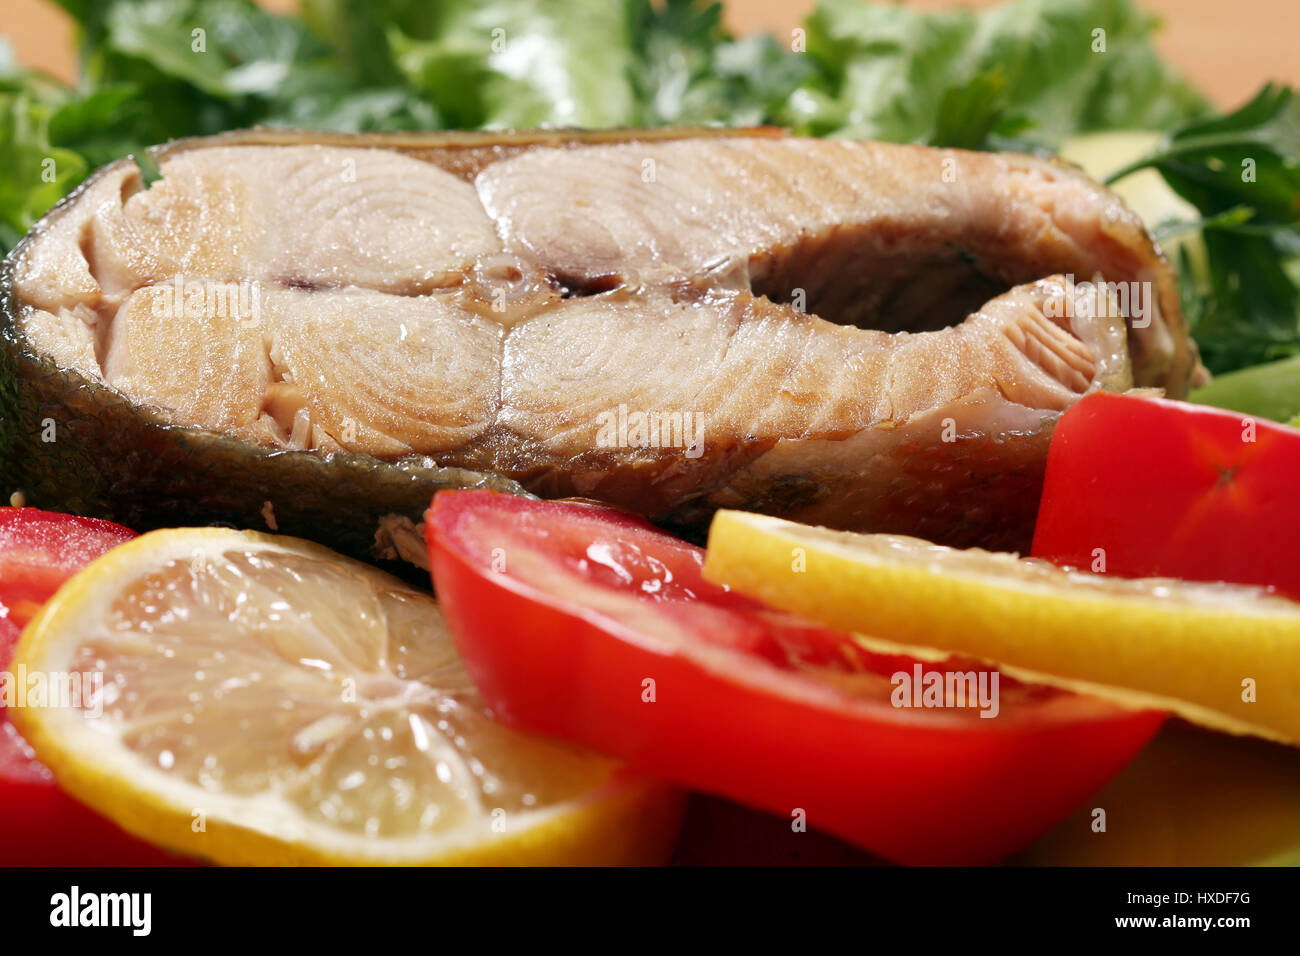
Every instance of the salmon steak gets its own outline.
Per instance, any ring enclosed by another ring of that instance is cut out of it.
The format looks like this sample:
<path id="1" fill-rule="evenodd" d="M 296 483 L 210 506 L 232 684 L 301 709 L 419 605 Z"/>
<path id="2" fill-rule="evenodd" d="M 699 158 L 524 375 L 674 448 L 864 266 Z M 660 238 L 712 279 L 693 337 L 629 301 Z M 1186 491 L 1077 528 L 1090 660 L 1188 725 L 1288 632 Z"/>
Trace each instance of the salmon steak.
<path id="1" fill-rule="evenodd" d="M 237 524 L 274 524 L 337 544 L 343 527 L 354 552 L 389 518 L 417 519 L 432 490 L 470 485 L 614 503 L 688 534 L 699 534 L 718 507 L 750 509 L 836 528 L 913 534 L 950 545 L 1021 549 L 1028 545 L 1053 422 L 1088 391 L 1152 387 L 1180 397 L 1203 372 L 1179 307 L 1175 274 L 1136 216 L 1113 194 L 1066 164 L 1019 155 L 813 139 L 758 130 L 352 136 L 254 131 L 175 143 L 153 152 L 159 178 L 129 159 L 104 168 L 37 226 L 6 262 L 5 361 L 18 393 L 0 401 L 0 436 L 35 450 L 41 428 L 74 442 L 59 476 L 10 461 L 5 477 L 34 504 L 72 506 L 146 528 L 190 515 Z"/>

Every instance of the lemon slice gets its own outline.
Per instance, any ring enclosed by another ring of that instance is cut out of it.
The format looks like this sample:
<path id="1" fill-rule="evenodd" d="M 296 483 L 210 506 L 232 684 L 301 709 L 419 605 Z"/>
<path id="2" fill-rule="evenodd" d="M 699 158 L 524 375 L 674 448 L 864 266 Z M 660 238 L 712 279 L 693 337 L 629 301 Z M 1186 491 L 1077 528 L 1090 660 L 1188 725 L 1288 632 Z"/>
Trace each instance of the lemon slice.
<path id="1" fill-rule="evenodd" d="M 1058 568 L 1049 562 L 978 550 L 955 550 L 908 537 L 843 533 L 742 512 L 720 511 L 712 521 L 704 577 L 771 604 L 843 630 L 865 634 L 864 644 L 922 655 L 927 647 L 995 662 L 1011 676 L 1111 698 L 1129 706 L 1163 708 L 1216 729 L 1294 743 L 1300 740 L 1300 605 L 1252 587 L 1158 579 L 1127 579 Z"/>
<path id="2" fill-rule="evenodd" d="M 226 864 L 592 864 L 661 862 L 670 854 L 680 820 L 681 796 L 578 748 L 522 734 L 493 720 L 459 660 L 433 598 L 365 565 L 296 539 L 213 528 L 152 532 L 109 553 L 69 581 L 24 632 L 11 668 L 18 675 L 79 675 L 63 684 L 75 692 L 10 711 L 15 723 L 65 789 L 135 834 L 183 853 Z"/>

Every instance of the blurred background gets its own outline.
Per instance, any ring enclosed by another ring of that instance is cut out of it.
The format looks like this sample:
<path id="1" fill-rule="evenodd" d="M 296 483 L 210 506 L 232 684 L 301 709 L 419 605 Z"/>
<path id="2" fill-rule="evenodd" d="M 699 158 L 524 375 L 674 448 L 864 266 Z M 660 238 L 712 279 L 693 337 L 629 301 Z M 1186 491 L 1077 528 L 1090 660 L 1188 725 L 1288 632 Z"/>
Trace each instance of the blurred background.
<path id="1" fill-rule="evenodd" d="M 1234 106 L 1250 95 L 1265 78 L 1300 84 L 1300 57 L 1296 49 L 1297 28 L 1300 24 L 1300 4 L 1293 0 L 1141 0 L 1140 5 L 1158 16 L 1163 24 L 1155 39 L 1156 48 L 1220 107 Z M 43 70 L 68 83 L 75 78 L 77 62 L 72 18 L 50 0 L 4 0 L 0 31 L 8 36 L 20 63 Z M 801 23 L 815 5 L 815 0 L 725 0 L 723 22 L 738 35 L 761 30 L 784 36 Z M 994 6 L 999 0 L 908 0 L 904 5 L 927 11 L 966 7 L 977 9 Z M 260 0 L 264 8 L 284 15 L 299 11 L 301 0 Z"/>

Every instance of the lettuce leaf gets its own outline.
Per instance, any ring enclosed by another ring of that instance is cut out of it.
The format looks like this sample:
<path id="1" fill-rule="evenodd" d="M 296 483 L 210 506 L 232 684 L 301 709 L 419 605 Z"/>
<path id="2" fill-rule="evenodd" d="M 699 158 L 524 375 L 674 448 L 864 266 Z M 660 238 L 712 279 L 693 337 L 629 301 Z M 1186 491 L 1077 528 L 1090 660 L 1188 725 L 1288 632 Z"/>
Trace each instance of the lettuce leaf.
<path id="1" fill-rule="evenodd" d="M 1289 88 L 1269 84 L 1241 108 L 1223 116 L 1186 124 L 1171 131 L 1154 151 L 1110 175 L 1111 182 L 1142 168 L 1156 168 L 1175 191 L 1195 206 L 1201 218 L 1191 225 L 1203 234 L 1209 268 L 1204 276 L 1185 263 L 1179 270 L 1185 311 L 1210 371 L 1221 372 L 1300 353 L 1300 169 L 1300 98 Z M 1177 230 L 1180 224 L 1168 224 L 1163 232 Z"/>
<path id="2" fill-rule="evenodd" d="M 823 0 L 808 21 L 808 49 L 828 79 L 819 91 L 840 117 L 826 124 L 811 116 L 809 126 L 831 135 L 966 146 L 982 144 L 963 118 L 973 108 L 986 114 L 974 122 L 974 133 L 993 134 L 1003 122 L 1006 129 L 1031 130 L 1034 141 L 1053 147 L 1073 133 L 1112 128 L 1159 129 L 1209 113 L 1205 100 L 1158 57 L 1149 41 L 1157 22 L 1128 0 L 1023 0 L 976 13 L 966 10 L 926 13 L 899 6 L 861 3 L 856 0 Z M 961 131 L 954 143 L 944 133 L 955 129 Z M 978 95 L 961 95 L 972 87 Z"/>
<path id="3" fill-rule="evenodd" d="M 67 94 L 38 74 L 17 70 L 7 44 L 0 40 L 0 153 L 6 157 L 0 173 L 0 243 L 6 249 L 12 247 L 46 210 L 83 180 L 89 169 L 86 159 L 75 151 L 57 147 L 50 140 L 51 120 Z"/>
<path id="4" fill-rule="evenodd" d="M 565 3 L 539 4 L 532 0 L 494 0 L 490 3 L 446 3 L 438 5 L 439 17 L 414 35 L 395 23 L 386 31 L 393 63 L 412 88 L 432 102 L 452 126 L 494 129 L 554 125 L 593 127 L 623 125 L 636 114 L 636 98 L 632 80 L 635 63 L 628 6 L 603 0 L 569 0 Z"/>
<path id="5" fill-rule="evenodd" d="M 87 163 L 77 152 L 51 146 L 48 132 L 52 108 L 25 92 L 0 93 L 0 152 L 6 156 L 5 173 L 0 179 L 0 240 L 8 247 L 13 245 L 51 206 L 83 180 L 88 171 Z"/>
<path id="6" fill-rule="evenodd" d="M 721 4 L 702 5 L 692 0 L 666 0 L 662 5 L 645 0 L 628 0 L 638 65 L 633 78 L 640 105 L 636 125 L 727 123 L 735 126 L 773 123 L 798 127 L 800 121 L 790 105 L 791 97 L 818 73 L 817 63 L 767 34 L 754 34 L 739 40 L 729 35 L 721 24 Z"/>

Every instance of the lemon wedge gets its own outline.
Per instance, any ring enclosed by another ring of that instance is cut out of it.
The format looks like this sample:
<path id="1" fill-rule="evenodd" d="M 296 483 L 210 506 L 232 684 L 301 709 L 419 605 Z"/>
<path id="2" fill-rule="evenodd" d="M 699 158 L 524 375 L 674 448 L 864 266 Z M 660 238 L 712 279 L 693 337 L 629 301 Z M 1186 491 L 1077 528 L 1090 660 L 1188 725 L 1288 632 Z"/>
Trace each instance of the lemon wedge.
<path id="1" fill-rule="evenodd" d="M 23 633 L 10 669 L 32 686 L 33 674 L 74 691 L 11 710 L 13 721 L 66 790 L 136 835 L 189 855 L 224 864 L 623 864 L 663 862 L 671 852 L 681 815 L 681 795 L 584 750 L 516 732 L 493 719 L 466 673 L 432 597 L 378 571 L 299 539 L 217 529 L 182 529 L 148 533 L 97 560 L 67 583 Z"/>
<path id="2" fill-rule="evenodd" d="M 909 537 L 844 533 L 743 512 L 719 511 L 711 525 L 704 577 L 779 608 L 864 636 L 865 645 L 923 655 L 928 647 L 993 662 L 1017 679 L 1058 685 L 1135 706 L 1165 709 L 1217 730 L 1300 743 L 1300 605 L 1254 587 L 1160 579 L 1128 579 L 1059 568 L 1049 562 L 978 550 L 956 550 Z"/>

